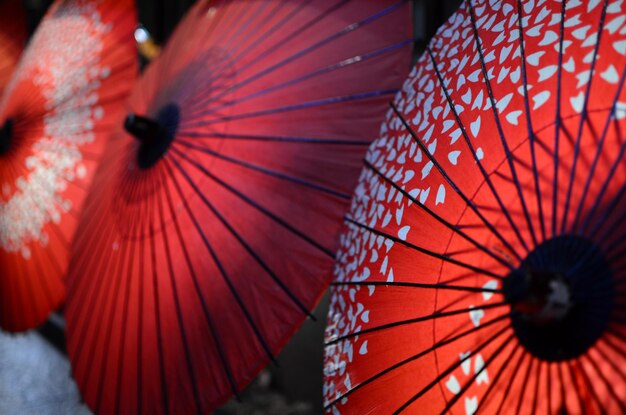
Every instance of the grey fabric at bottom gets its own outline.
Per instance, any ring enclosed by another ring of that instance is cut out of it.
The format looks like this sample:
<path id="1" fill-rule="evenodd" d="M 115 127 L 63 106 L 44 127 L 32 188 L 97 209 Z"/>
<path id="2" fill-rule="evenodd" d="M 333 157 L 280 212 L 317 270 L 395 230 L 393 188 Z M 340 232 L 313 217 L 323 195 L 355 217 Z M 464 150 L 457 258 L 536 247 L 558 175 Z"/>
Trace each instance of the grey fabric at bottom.
<path id="1" fill-rule="evenodd" d="M 0 331 L 0 415 L 86 415 L 91 414 L 87 407 L 80 403 L 80 397 L 76 386 L 70 375 L 70 366 L 67 358 L 45 340 L 41 335 L 33 331 L 25 334 L 15 335 L 9 335 Z"/>

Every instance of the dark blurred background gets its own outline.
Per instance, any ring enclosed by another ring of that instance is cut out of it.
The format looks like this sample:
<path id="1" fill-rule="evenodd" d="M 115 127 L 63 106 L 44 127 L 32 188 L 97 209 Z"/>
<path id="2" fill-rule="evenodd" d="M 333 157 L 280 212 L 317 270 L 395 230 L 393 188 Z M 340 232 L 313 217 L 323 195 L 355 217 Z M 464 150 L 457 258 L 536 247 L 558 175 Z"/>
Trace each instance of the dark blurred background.
<path id="1" fill-rule="evenodd" d="M 88 409 L 81 404 L 79 394 L 70 376 L 70 368 L 64 352 L 64 322 L 59 314 L 54 314 L 48 323 L 38 330 L 18 336 L 10 336 L 0 332 L 0 415 L 89 414 Z M 261 373 L 257 379 L 242 395 L 241 402 L 233 401 L 217 411 L 216 415 L 252 414 L 305 415 L 322 413 L 322 377 L 323 333 L 328 301 L 325 297 L 315 312 L 318 322 L 307 321 L 278 358 L 279 367 L 271 367 Z M 151 35 L 155 43 L 164 44 L 185 12 L 195 2 L 191 0 L 137 0 L 140 22 Z M 460 4 L 461 0 L 412 0 L 414 10 L 415 60 L 423 52 L 428 40 Z M 22 0 L 28 14 L 29 26 L 32 34 L 52 0 Z"/>

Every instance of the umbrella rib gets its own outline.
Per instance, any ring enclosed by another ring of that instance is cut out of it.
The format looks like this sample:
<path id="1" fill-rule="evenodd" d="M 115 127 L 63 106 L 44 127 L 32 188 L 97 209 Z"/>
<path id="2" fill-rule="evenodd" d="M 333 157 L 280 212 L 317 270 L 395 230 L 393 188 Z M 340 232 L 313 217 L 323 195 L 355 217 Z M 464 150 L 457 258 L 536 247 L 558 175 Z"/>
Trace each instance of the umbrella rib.
<path id="1" fill-rule="evenodd" d="M 192 165 L 222 187 L 234 194 L 240 199 L 283 227 L 296 235 L 327 255 L 329 257 L 334 259 L 334 252 L 324 247 L 305 234 L 295 228 L 294 227 L 259 204 L 251 199 L 247 196 L 210 172 L 203 166 L 195 160 L 189 157 L 175 148 L 171 149 L 182 158 Z"/>
<path id="2" fill-rule="evenodd" d="M 149 240 L 152 277 L 152 286 L 154 306 L 154 311 L 156 330 L 156 339 L 158 355 L 161 392 L 163 408 L 165 409 L 166 413 L 169 413 L 169 401 L 164 358 L 163 347 L 163 337 L 161 323 L 161 312 L 159 300 L 158 279 L 155 239 L 156 238 L 150 236 Z M 154 235 L 155 231 L 151 213 L 149 223 L 150 235 Z"/>
<path id="3" fill-rule="evenodd" d="M 348 25 L 339 31 L 317 42 L 262 70 L 252 75 L 226 90 L 221 94 L 215 95 L 215 99 L 221 98 L 227 93 L 234 91 L 273 72 L 278 69 L 297 60 L 306 55 L 344 36 L 378 20 L 401 8 L 408 0 L 400 0 L 400 1 L 358 22 Z M 322 20 L 333 11 L 342 7 L 350 1 L 342 1 L 320 15 L 318 19 L 313 20 L 314 24 Z M 286 41 L 292 40 L 292 36 L 285 38 Z M 279 42 L 274 48 L 282 46 Z M 301 27 L 297 30 L 301 31 Z"/>
<path id="4" fill-rule="evenodd" d="M 610 218 L 614 210 L 618 205 L 623 196 L 626 191 L 626 183 L 623 183 L 620 188 L 620 189 L 610 202 L 608 206 L 602 213 L 600 218 L 588 235 L 593 238 L 597 233 Z M 622 147 L 619 159 L 621 159 L 626 149 L 626 142 Z M 608 232 L 612 231 L 610 229 L 603 232 L 603 236 Z M 617 162 L 615 165 L 617 166 Z"/>
<path id="5" fill-rule="evenodd" d="M 484 245 L 472 238 L 460 228 L 447 221 L 407 192 L 394 181 L 383 173 L 368 161 L 364 161 L 365 166 L 371 170 L 377 175 L 392 186 L 406 198 L 408 199 L 423 210 L 429 215 L 449 229 L 458 234 L 477 248 L 503 265 L 512 271 L 516 269 L 512 264 L 491 251 Z"/>
<path id="6" fill-rule="evenodd" d="M 404 282 L 366 281 L 336 281 L 331 283 L 331 286 L 382 286 L 414 288 L 425 289 L 435 289 L 452 290 L 473 292 L 482 293 L 492 293 L 503 294 L 503 289 L 495 289 L 480 287 L 464 286 L 460 286 L 444 284 L 432 284 L 424 283 Z"/>
<path id="7" fill-rule="evenodd" d="M 76 352 L 73 358 L 73 362 L 80 362 L 84 348 L 84 343 L 87 338 L 86 333 L 95 326 L 89 325 L 87 317 L 91 314 L 86 311 L 85 307 L 90 306 L 94 309 L 96 301 L 93 297 L 101 290 L 105 273 L 112 264 L 111 258 L 113 254 L 113 249 L 104 249 L 110 241 L 113 235 L 113 230 L 109 229 L 103 233 L 90 239 L 86 246 L 91 246 L 96 243 L 94 252 L 105 252 L 100 256 L 95 255 L 89 256 L 86 255 L 77 257 L 79 262 L 72 264 L 71 269 L 82 269 L 83 260 L 85 260 L 90 269 L 94 269 L 93 276 L 100 276 L 99 280 L 95 278 L 84 278 L 78 281 L 72 294 L 72 298 L 82 298 L 87 300 L 76 305 L 78 311 L 72 314 L 77 316 L 72 332 L 79 334 L 75 337 L 77 340 Z M 85 282 L 82 286 L 79 282 Z M 92 284 L 85 284 L 90 281 Z"/>
<path id="8" fill-rule="evenodd" d="M 180 128 L 184 131 L 185 128 L 199 128 L 214 125 L 220 123 L 260 117 L 307 109 L 329 105 L 354 102 L 364 100 L 393 95 L 397 93 L 398 89 L 385 89 L 383 90 L 377 90 L 369 91 L 343 96 L 331 97 L 290 105 L 249 112 L 233 115 L 218 117 L 200 122 L 182 123 Z"/>
<path id="9" fill-rule="evenodd" d="M 503 397 L 496 413 L 500 415 L 505 402 L 510 395 L 511 390 L 517 374 L 522 365 L 528 356 L 532 359 L 532 357 L 526 350 L 522 349 L 522 353 L 519 358 L 514 368 L 503 394 Z"/>
<path id="10" fill-rule="evenodd" d="M 559 154 L 559 149 L 560 133 L 562 126 L 561 104 L 562 88 L 562 82 L 564 41 L 566 1 L 562 1 L 561 5 L 559 29 L 559 44 L 557 70 L 557 78 L 555 112 L 555 130 L 554 141 L 555 143 L 553 156 L 554 172 L 552 190 L 553 190 L 552 199 L 552 215 L 551 222 L 552 238 L 557 235 L 558 198 L 558 173 L 560 165 Z"/>
<path id="11" fill-rule="evenodd" d="M 589 362 L 594 371 L 599 377 L 613 399 L 618 405 L 622 411 L 622 413 L 626 413 L 626 406 L 619 398 L 616 394 L 614 388 L 610 383 L 603 372 L 598 366 L 597 363 L 589 353 L 588 353 L 580 358 L 586 358 Z M 581 363 L 580 367 L 581 366 L 585 382 L 587 386 L 591 392 L 598 405 L 598 408 L 602 411 L 602 406 L 593 386 L 583 365 Z"/>
<path id="12" fill-rule="evenodd" d="M 283 26 L 283 25 L 291 20 L 303 10 L 312 1 L 308 0 L 306 1 L 299 2 L 299 7 L 295 8 L 278 22 L 264 33 L 259 35 L 253 42 L 232 59 L 230 64 L 229 64 L 218 69 L 222 72 L 224 72 L 230 69 L 234 66 L 234 62 L 241 62 L 244 57 L 251 51 L 255 49 L 261 42 L 267 39 Z M 332 9 L 317 17 L 305 25 L 298 28 L 299 31 L 304 31 L 309 25 L 313 25 L 322 18 L 322 16 L 347 3 L 347 1 L 343 0 L 339 5 L 335 5 Z M 264 52 L 266 56 L 271 53 L 272 49 L 276 49 L 280 45 L 285 43 L 292 39 L 292 36 L 287 36 L 282 40 Z M 211 100 L 207 101 L 203 101 L 207 104 L 211 102 Z M 285 3 L 281 2 L 279 6 L 283 6 Z"/>
<path id="13" fill-rule="evenodd" d="M 177 160 L 171 157 L 172 162 L 183 175 L 187 181 L 204 203 L 213 213 L 223 225 L 246 251 L 268 274 L 272 279 L 299 309 L 308 317 L 315 321 L 317 319 L 279 277 L 261 258 L 234 228 L 215 207 L 201 191 Z M 268 347 L 266 349 L 271 360 L 275 361 Z M 179 192 L 181 191 L 178 183 L 172 174 L 176 186 Z M 187 203 L 184 204 L 190 216 L 193 214 L 188 207 Z M 191 217 L 199 230 L 199 225 L 194 217 Z M 204 241 L 205 238 L 203 231 L 201 235 Z"/>
<path id="14" fill-rule="evenodd" d="M 506 364 L 502 364 L 499 369 L 495 376 L 490 383 L 489 387 L 483 396 L 478 402 L 478 404 L 474 413 L 479 413 L 481 407 L 486 403 L 489 396 L 492 391 L 493 391 L 505 369 L 506 369 L 510 366 Z M 521 347 L 520 343 L 516 341 L 514 348 L 510 353 L 504 361 L 508 363 L 513 361 L 515 355 L 517 355 L 517 351 L 521 350 L 522 352 L 518 358 L 520 359 L 524 356 L 525 352 Z"/>
<path id="15" fill-rule="evenodd" d="M 123 286 L 123 269 L 125 264 L 128 274 L 127 279 L 130 275 L 133 259 L 134 245 L 131 241 L 126 241 L 122 256 L 119 262 L 119 266 L 113 275 L 118 276 L 115 280 L 115 283 L 111 282 L 109 286 L 114 286 L 112 296 L 107 302 L 107 306 L 110 308 L 106 322 L 103 355 L 102 363 L 98 372 L 98 376 L 89 376 L 97 379 L 97 394 L 95 406 L 95 413 L 100 412 L 100 406 L 102 402 L 102 397 L 104 390 L 104 385 L 109 367 L 109 353 L 112 336 L 113 324 L 115 317 L 121 287 Z M 121 320 L 126 321 L 126 313 Z M 106 306 L 103 306 L 103 312 L 106 313 Z M 93 361 L 93 355 L 88 361 Z M 90 370 L 90 375 L 95 375 Z"/>
<path id="16" fill-rule="evenodd" d="M 397 415 L 401 413 L 427 392 L 440 382 L 447 376 L 459 367 L 464 362 L 474 356 L 489 344 L 494 341 L 509 329 L 508 326 L 501 329 L 479 345 L 476 349 L 471 352 L 451 365 L 437 376 L 434 380 L 419 391 L 396 410 L 392 414 Z M 511 333 L 503 343 L 510 341 L 515 336 Z"/>
<path id="17" fill-rule="evenodd" d="M 526 392 L 526 389 L 528 385 L 529 378 L 532 368 L 536 362 L 535 358 L 531 356 L 524 378 L 522 382 L 522 388 L 519 394 L 519 398 L 518 399 L 516 412 L 517 414 L 521 413 L 522 404 L 524 403 L 524 396 Z"/>
<path id="18" fill-rule="evenodd" d="M 219 106 L 211 108 L 207 111 L 194 110 L 191 114 L 191 117 L 196 117 L 211 115 L 220 110 L 229 107 L 235 106 L 253 99 L 256 99 L 265 95 L 300 83 L 323 75 L 374 59 L 389 53 L 397 51 L 404 47 L 413 43 L 414 39 L 408 39 L 401 42 L 386 46 L 383 48 L 360 55 L 345 58 L 340 61 L 298 77 L 250 94 L 235 100 L 230 100 L 225 102 Z M 202 102 L 196 107 L 201 108 L 204 102 Z"/>
<path id="19" fill-rule="evenodd" d="M 85 340 L 80 340 L 81 343 L 80 350 L 87 348 L 87 355 L 77 352 L 75 361 L 79 362 L 83 356 L 90 369 L 89 371 L 85 370 L 77 381 L 87 390 L 92 380 L 96 382 L 96 392 L 100 387 L 102 378 L 101 374 L 105 361 L 100 361 L 103 363 L 98 368 L 94 368 L 97 361 L 95 358 L 97 348 L 100 343 L 97 335 L 89 337 L 89 333 L 96 330 L 96 325 L 87 325 L 85 318 L 80 331 L 81 334 L 80 339 L 84 336 Z M 100 317 L 104 319 L 107 310 L 114 300 L 115 284 L 111 283 L 104 288 L 97 291 L 103 293 L 96 299 L 89 303 L 93 308 L 90 315 Z M 112 271 L 112 275 L 119 275 L 126 259 L 127 251 L 129 244 L 125 242 L 122 252 L 121 258 L 116 261 L 104 261 L 104 268 L 99 283 L 102 284 L 107 271 Z M 113 312 L 111 312 L 103 325 L 105 326 L 106 337 L 104 339 L 104 355 L 109 348 L 110 334 L 109 330 L 112 325 Z M 118 284 L 122 278 L 116 278 Z M 99 376 L 90 376 L 97 372 Z"/>
<path id="20" fill-rule="evenodd" d="M 560 408 L 560 412 L 565 413 L 567 413 L 567 408 L 565 394 L 565 383 L 563 375 L 563 371 L 561 366 L 562 365 L 557 363 L 556 365 L 557 371 L 559 388 L 560 402 L 561 406 Z"/>
<path id="21" fill-rule="evenodd" d="M 608 3 L 608 0 L 604 0 L 598 27 L 596 34 L 597 38 L 597 42 L 594 48 L 590 71 L 589 79 L 586 88 L 584 101 L 582 110 L 580 114 L 580 119 L 574 150 L 572 165 L 570 171 L 563 215 L 561 219 L 561 233 L 565 232 L 566 225 L 576 172 L 578 157 L 580 150 L 580 146 L 582 138 L 583 127 L 584 123 L 587 118 L 587 109 L 594 77 L 595 67 L 597 61 L 598 51 L 602 36 Z"/>
<path id="22" fill-rule="evenodd" d="M 455 316 L 460 314 L 469 313 L 474 310 L 485 310 L 503 307 L 509 305 L 509 303 L 505 301 L 469 308 L 463 308 L 445 312 L 437 311 L 431 314 L 410 319 L 402 320 L 373 327 L 346 334 L 332 339 L 326 342 L 324 346 L 330 346 L 341 342 L 348 339 L 389 329 L 407 325 L 414 324 L 446 317 Z"/>
<path id="23" fill-rule="evenodd" d="M 488 367 L 502 352 L 509 343 L 510 340 L 514 338 L 512 334 L 507 340 L 503 341 L 500 345 L 489 357 L 484 363 L 480 370 L 476 371 L 467 381 L 459 391 L 447 403 L 445 407 L 441 412 L 441 415 L 447 414 L 451 409 L 472 385 L 472 384 Z M 513 349 L 514 350 L 518 349 L 515 346 Z M 519 407 L 517 412 L 519 414 Z"/>
<path id="24" fill-rule="evenodd" d="M 455 105 L 445 85 L 445 82 L 439 68 L 433 52 L 427 47 L 426 52 L 428 53 L 436 73 L 441 89 L 445 95 L 448 106 L 454 115 L 457 124 L 461 131 L 463 138 L 469 149 L 485 181 L 491 192 L 498 204 L 502 213 L 503 213 L 524 249 L 528 252 L 529 248 L 524 240 L 518 227 L 511 217 L 510 213 L 504 204 L 491 179 L 477 155 L 472 143 L 456 109 Z M 515 251 L 509 248 L 515 255 L 521 262 L 521 257 Z M 507 241 L 505 245 L 511 246 Z M 425 153 L 430 155 L 430 152 Z"/>
<path id="25" fill-rule="evenodd" d="M 579 201 L 574 220 L 569 232 L 574 232 L 578 226 L 584 203 L 590 187 L 591 182 L 594 177 L 595 170 L 599 161 L 611 122 L 616 114 L 617 104 L 622 91 L 626 77 L 626 68 L 624 68 L 621 75 L 615 96 L 613 100 L 613 103 L 609 112 L 597 147 L 595 156 L 586 179 L 582 195 Z"/>
<path id="26" fill-rule="evenodd" d="M 481 220 L 488 228 L 494 236 L 502 242 L 519 261 L 522 261 L 522 259 L 513 247 L 484 216 L 473 203 L 455 183 L 438 161 L 430 152 L 427 147 L 417 135 L 408 122 L 393 103 L 391 103 L 391 108 L 407 130 L 413 139 L 439 172 L 452 188 L 463 200 L 466 204 Z"/>
<path id="27" fill-rule="evenodd" d="M 202 306 L 202 312 L 218 352 L 220 358 L 220 362 L 228 380 L 229 385 L 235 396 L 238 397 L 239 393 L 232 371 L 224 350 L 224 347 L 217 334 L 217 329 L 214 324 L 209 311 L 208 305 L 201 291 L 197 276 L 193 268 L 189 254 L 183 240 L 178 222 L 174 214 L 174 224 L 178 238 L 180 240 L 187 266 L 191 274 L 194 288 Z M 206 239 L 204 234 L 199 228 L 195 216 L 193 216 L 175 178 L 170 166 L 166 164 L 169 176 L 174 180 L 177 192 L 183 198 L 185 209 L 202 237 L 204 242 L 213 258 L 213 260 L 218 267 L 222 276 L 226 281 L 232 293 L 232 288 L 229 281 L 221 267 L 221 263 L 214 256 L 213 249 Z M 171 197 L 166 185 L 166 191 L 168 194 L 168 202 L 170 205 L 170 209 L 173 213 L 173 207 L 171 204 Z M 240 300 L 237 294 L 233 293 L 238 304 L 241 308 Z M 248 317 L 247 310 L 244 310 L 244 314 Z M 260 343 L 264 345 L 262 338 Z"/>
<path id="28" fill-rule="evenodd" d="M 369 146 L 372 141 L 361 141 L 345 139 L 337 139 L 335 138 L 327 139 L 312 137 L 283 136 L 261 135 L 225 133 L 201 133 L 189 131 L 180 131 L 176 135 L 185 137 L 203 139 L 219 139 L 240 140 L 276 142 L 286 143 L 336 145 L 365 146 Z"/>
<path id="29" fill-rule="evenodd" d="M 534 392 L 533 396 L 532 411 L 531 413 L 536 413 L 537 411 L 537 406 L 539 398 L 539 389 L 542 370 L 544 366 L 545 361 L 538 360 L 537 369 L 536 368 L 535 379 L 536 379 L 535 384 Z"/>
<path id="30" fill-rule="evenodd" d="M 546 240 L 546 234 L 542 198 L 542 194 L 540 189 L 536 159 L 535 142 L 538 138 L 533 127 L 528 92 L 527 65 L 524 42 L 523 18 L 522 17 L 523 13 L 522 0 L 517 0 L 518 23 L 520 55 L 522 63 L 521 66 L 521 77 L 523 85 L 524 95 L 523 93 L 525 108 L 525 115 L 530 143 L 530 148 L 535 189 L 537 200 L 537 209 L 539 213 L 540 228 L 542 233 L 542 240 Z"/>
<path id="31" fill-rule="evenodd" d="M 124 365 L 125 349 L 128 325 L 128 314 L 130 300 L 131 284 L 134 275 L 133 270 L 135 262 L 134 262 L 136 255 L 136 245 L 138 244 L 133 243 L 130 259 L 127 271 L 125 293 L 124 295 L 122 313 L 122 323 L 118 348 L 119 352 L 117 362 L 117 377 L 115 393 L 115 413 L 121 413 L 121 387 L 123 380 L 123 376 L 122 376 Z M 139 258 L 144 259 L 140 255 Z"/>
<path id="32" fill-rule="evenodd" d="M 626 142 L 620 146 L 617 158 L 611 166 L 607 179 L 603 184 L 601 189 L 595 200 L 591 210 L 590 210 L 580 231 L 581 233 L 585 233 L 591 222 L 591 221 L 600 205 L 600 203 L 604 196 L 612 179 L 615 174 L 626 151 Z M 613 208 L 610 204 L 602 213 L 599 223 L 601 223 L 606 220 Z M 612 198 L 612 203 L 617 203 L 621 196 Z M 626 189 L 623 184 L 618 194 L 622 194 Z M 592 233 L 595 233 L 595 229 Z"/>
<path id="33" fill-rule="evenodd" d="M 410 249 L 412 249 L 425 255 L 468 269 L 477 273 L 490 276 L 497 279 L 502 280 L 505 278 L 488 270 L 457 260 L 447 255 L 438 253 L 416 245 L 389 234 L 356 221 L 346 216 L 344 219 L 345 222 L 349 223 L 378 235 L 382 236 L 387 239 L 400 244 Z"/>
<path id="34" fill-rule="evenodd" d="M 474 37 L 474 41 L 478 54 L 482 72 L 492 109 L 493 114 L 501 144 L 506 156 L 507 162 L 513 178 L 518 196 L 521 203 L 524 214 L 533 243 L 536 245 L 537 241 L 532 221 L 530 217 L 524 196 L 515 167 L 511 151 L 507 143 L 505 135 L 501 124 L 495 99 L 487 71 L 478 29 L 476 22 L 475 11 L 473 5 L 472 0 L 468 0 L 468 4 L 470 12 L 470 16 Z"/>
<path id="35" fill-rule="evenodd" d="M 185 140 L 176 140 L 175 143 L 183 146 L 189 149 L 198 151 L 209 155 L 232 164 L 238 165 L 247 169 L 255 171 L 265 175 L 277 178 L 281 180 L 291 182 L 297 184 L 346 200 L 351 200 L 351 195 L 314 182 L 303 179 L 249 162 L 244 160 L 222 154 L 207 147 L 201 146 L 188 142 Z"/>
<path id="36" fill-rule="evenodd" d="M 457 260 L 448 255 L 435 252 L 408 242 L 399 238 L 356 221 L 347 216 L 344 219 L 345 222 L 349 223 L 378 235 L 382 236 L 387 239 L 431 257 L 439 259 L 445 262 L 451 263 L 464 268 L 475 272 L 479 274 L 487 275 L 500 280 L 504 280 L 505 277 L 503 277 L 489 270 Z"/>
<path id="37" fill-rule="evenodd" d="M 204 245 L 218 269 L 222 278 L 228 287 L 236 302 L 245 317 L 258 340 L 270 360 L 276 363 L 276 361 L 267 342 L 259 329 L 250 312 L 244 303 L 213 247 L 210 243 L 200 224 L 189 206 L 169 164 L 166 164 L 170 176 L 180 197 L 184 200 L 183 204 L 188 215 L 192 221 L 196 230 L 202 239 Z M 205 314 L 209 314 L 208 310 L 201 292 L 201 288 L 197 281 L 196 273 L 193 270 L 189 254 L 186 248 L 183 248 L 188 266 L 192 274 L 197 294 L 201 300 Z M 174 220 L 179 239 L 182 245 L 183 239 L 178 222 L 175 218 Z M 171 198 L 167 189 L 168 195 L 168 199 L 170 199 L 170 208 L 174 214 Z M 192 180 L 183 173 L 188 181 Z"/>
<path id="38" fill-rule="evenodd" d="M 572 368 L 572 364 L 569 360 L 562 364 L 566 367 L 569 373 L 571 379 L 572 387 L 570 390 L 573 389 L 575 393 L 573 394 L 576 396 L 581 413 L 585 412 L 585 409 L 583 403 L 583 399 L 578 388 L 578 385 L 576 385 L 576 380 L 573 369 Z"/>
<path id="39" fill-rule="evenodd" d="M 231 27 L 237 27 L 237 30 L 233 34 L 231 29 L 229 39 L 221 39 L 220 45 L 221 43 L 220 49 L 227 51 L 230 53 L 237 49 L 231 46 L 233 41 L 237 39 L 254 18 L 261 16 L 263 8 L 267 7 L 268 3 L 264 3 L 260 5 L 257 5 L 257 9 L 247 19 L 244 23 L 235 25 L 227 22 L 222 25 Z M 187 104 L 193 104 L 195 107 L 195 99 L 190 102 L 188 100 L 197 97 L 198 97 L 203 93 L 209 92 L 209 89 L 212 84 L 209 81 L 207 89 L 202 89 L 194 88 L 195 96 L 186 96 L 182 102 L 185 107 L 192 108 Z M 241 13 L 237 17 L 231 18 L 235 22 L 240 22 L 247 12 L 254 9 L 251 7 L 242 7 Z M 212 66 L 212 73 L 219 73 L 214 78 L 218 77 L 220 73 L 231 68 L 232 64 L 225 67 L 223 65 L 219 66 Z M 227 12 L 220 13 L 220 20 L 218 23 L 216 18 L 212 22 L 212 27 L 211 34 L 215 31 L 216 27 L 223 23 L 221 19 L 224 15 L 235 14 Z M 273 11 L 274 13 L 285 4 L 280 2 L 276 6 Z M 207 55 L 211 53 L 213 49 L 209 49 Z M 198 71 L 198 75 L 203 71 Z M 190 85 L 194 85 L 196 83 L 190 83 Z"/>
<path id="40" fill-rule="evenodd" d="M 241 62 L 243 58 L 251 51 L 255 49 L 261 42 L 268 38 L 282 26 L 291 20 L 305 8 L 311 1 L 300 2 L 299 7 L 293 10 L 286 16 L 282 20 L 278 22 L 264 34 L 260 35 L 253 43 L 239 53 L 235 58 L 231 59 L 231 63 L 218 69 L 223 72 L 229 70 L 233 70 L 234 62 Z M 347 4 L 351 0 L 343 0 L 313 19 L 297 28 L 297 30 L 290 35 L 285 36 L 282 40 L 278 42 L 263 52 L 257 62 L 277 50 L 283 45 L 287 43 L 300 33 L 320 22 L 328 15 Z M 244 85 L 239 86 L 235 84 L 221 94 L 211 97 L 203 102 L 207 105 L 216 100 L 222 97 L 233 88 L 237 87 L 236 89 Z M 245 71 L 247 67 L 243 66 L 241 71 Z"/>
<path id="41" fill-rule="evenodd" d="M 161 234 L 165 250 L 165 257 L 167 261 L 167 271 L 169 276 L 173 297 L 180 335 L 183 345 L 187 370 L 191 380 L 191 386 L 197 411 L 201 414 L 202 406 L 200 396 L 197 386 L 196 375 L 193 363 L 182 312 L 174 268 L 173 267 L 169 239 L 166 234 L 165 221 L 164 217 L 165 213 L 165 209 L 163 205 L 162 197 L 157 197 L 161 230 Z M 173 220 L 179 241 L 184 254 L 185 260 L 195 285 L 196 291 L 199 288 L 197 284 L 195 272 L 193 271 L 187 251 L 179 229 L 177 219 L 171 202 L 171 198 L 166 185 L 165 187 L 165 194 Z M 201 297 L 200 292 L 197 291 L 198 297 Z M 213 330 L 211 335 L 215 336 Z M 164 172 L 160 171 L 163 177 Z M 219 346 L 217 350 L 222 350 Z"/>
<path id="42" fill-rule="evenodd" d="M 604 362 L 608 363 L 616 374 L 622 379 L 622 382 L 626 383 L 626 375 L 619 366 L 617 366 L 613 360 L 599 347 L 595 347 L 595 349 L 600 356 Z M 621 350 L 616 346 L 612 344 L 612 342 L 605 338 L 601 339 L 606 343 L 608 347 L 620 355 L 623 359 L 626 355 L 623 350 Z"/>
<path id="43" fill-rule="evenodd" d="M 507 313 L 493 319 L 477 327 L 474 327 L 463 332 L 447 340 L 438 342 L 432 346 L 389 367 L 363 381 L 349 390 L 324 405 L 325 410 L 328 410 L 335 405 L 348 396 L 385 375 L 409 363 L 417 360 L 437 350 L 442 347 L 452 343 L 466 336 L 477 332 L 509 317 L 509 314 Z"/>

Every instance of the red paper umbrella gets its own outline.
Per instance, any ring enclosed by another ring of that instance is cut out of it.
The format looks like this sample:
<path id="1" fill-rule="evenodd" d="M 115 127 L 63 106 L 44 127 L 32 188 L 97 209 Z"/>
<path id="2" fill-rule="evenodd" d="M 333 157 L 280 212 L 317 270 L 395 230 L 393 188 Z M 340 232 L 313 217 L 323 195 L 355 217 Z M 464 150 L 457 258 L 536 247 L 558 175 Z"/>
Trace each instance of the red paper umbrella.
<path id="1" fill-rule="evenodd" d="M 26 41 L 26 25 L 24 13 L 17 1 L 0 1 L 0 97 L 13 72 Z"/>
<path id="2" fill-rule="evenodd" d="M 625 222 L 626 138 L 624 82 L 626 75 L 626 8 L 621 1 L 470 1 L 465 3 L 436 34 L 391 107 L 380 137 L 370 148 L 342 238 L 326 333 L 324 398 L 328 414 L 450 413 L 455 414 L 494 413 L 626 413 L 626 318 L 624 298 L 626 235 Z"/>
<path id="3" fill-rule="evenodd" d="M 120 101 L 128 95 L 136 72 L 133 32 L 135 17 L 132 1 L 59 1 L 54 4 L 31 41 L 0 104 L 0 327 L 10 331 L 19 331 L 34 327 L 44 321 L 48 314 L 63 301 L 65 289 L 63 281 L 68 262 L 70 242 L 77 225 L 78 214 L 105 143 L 106 133 L 123 116 L 120 112 Z"/>
<path id="4" fill-rule="evenodd" d="M 152 63 L 132 94 L 124 130 L 112 138 L 87 202 L 76 239 L 76 254 L 71 264 L 67 310 L 68 349 L 77 382 L 86 402 L 99 413 L 206 413 L 239 391 L 274 357 L 313 308 L 329 283 L 337 236 L 366 147 L 375 138 L 389 100 L 397 90 L 410 67 L 410 11 L 407 1 L 294 1 L 260 0 L 246 1 L 200 2 L 192 9 L 160 56 Z"/>

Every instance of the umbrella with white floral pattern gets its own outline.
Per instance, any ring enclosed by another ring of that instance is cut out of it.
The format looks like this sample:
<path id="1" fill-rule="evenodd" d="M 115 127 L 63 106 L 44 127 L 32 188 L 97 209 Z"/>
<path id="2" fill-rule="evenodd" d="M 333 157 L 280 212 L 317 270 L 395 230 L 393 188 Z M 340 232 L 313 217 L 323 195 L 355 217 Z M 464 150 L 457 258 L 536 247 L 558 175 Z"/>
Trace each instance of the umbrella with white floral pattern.
<path id="1" fill-rule="evenodd" d="M 53 4 L 28 45 L 0 102 L 0 328 L 10 331 L 23 331 L 43 323 L 49 314 L 63 302 L 65 294 L 64 280 L 69 258 L 69 253 L 80 210 L 110 130 L 116 121 L 123 119 L 121 103 L 128 94 L 137 72 L 136 55 L 133 31 L 137 21 L 132 0 L 59 0 Z"/>
<path id="2" fill-rule="evenodd" d="M 328 414 L 448 413 L 624 413 L 626 409 L 626 314 L 624 304 L 626 236 L 625 220 L 626 166 L 626 90 L 626 5 L 621 1 L 467 0 L 435 35 L 389 111 L 378 140 L 370 147 L 346 223 L 337 262 L 326 335 L 324 400 Z"/>

